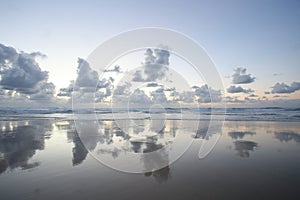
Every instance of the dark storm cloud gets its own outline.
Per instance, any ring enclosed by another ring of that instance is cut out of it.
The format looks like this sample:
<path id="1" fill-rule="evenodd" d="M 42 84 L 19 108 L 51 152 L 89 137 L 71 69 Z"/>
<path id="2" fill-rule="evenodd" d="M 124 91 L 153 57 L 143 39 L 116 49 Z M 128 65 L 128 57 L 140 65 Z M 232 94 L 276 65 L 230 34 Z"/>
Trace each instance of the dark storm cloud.
<path id="1" fill-rule="evenodd" d="M 39 52 L 26 53 L 22 51 L 18 52 L 12 47 L 10 47 L 0 44 L 0 85 L 2 89 L 7 91 L 6 95 L 13 97 L 13 99 L 22 98 L 28 98 L 28 97 L 32 100 L 49 100 L 53 98 L 55 93 L 55 84 L 47 82 L 48 80 L 48 71 L 42 71 L 39 65 L 36 60 L 37 57 L 46 57 L 45 55 Z M 11 95 L 14 91 L 20 94 L 16 97 Z"/>
<path id="2" fill-rule="evenodd" d="M 253 90 L 249 89 L 245 89 L 240 86 L 230 86 L 227 90 L 228 93 L 248 93 L 255 92 Z"/>
<path id="3" fill-rule="evenodd" d="M 254 82 L 255 78 L 254 76 L 253 78 L 251 74 L 246 74 L 247 69 L 245 68 L 240 67 L 235 69 L 234 70 L 234 74 L 232 76 L 233 80 L 232 78 L 232 83 L 235 84 L 246 84 Z"/>
<path id="4" fill-rule="evenodd" d="M 15 90 L 21 93 L 29 94 L 36 93 L 40 90 L 37 85 L 42 82 L 47 82 L 48 78 L 48 72 L 42 71 L 39 65 L 36 61 L 36 57 L 40 56 L 44 57 L 44 55 L 39 52 L 30 53 L 30 54 L 23 52 L 18 53 L 13 47 L 8 47 L 0 43 L 0 73 L 1 77 L 0 84 L 3 89 L 10 90 Z"/>
<path id="5" fill-rule="evenodd" d="M 44 83 L 41 83 L 39 87 L 39 91 L 38 92 L 31 95 L 30 98 L 30 99 L 35 100 L 48 100 L 53 98 L 55 93 L 55 85 L 52 83 L 42 82 Z"/>
<path id="6" fill-rule="evenodd" d="M 287 94 L 293 93 L 299 90 L 300 90 L 300 82 L 294 82 L 290 85 L 288 85 L 284 83 L 277 83 L 271 88 L 273 88 L 271 92 L 271 93 L 275 94 L 273 93 L 289 93 Z"/>

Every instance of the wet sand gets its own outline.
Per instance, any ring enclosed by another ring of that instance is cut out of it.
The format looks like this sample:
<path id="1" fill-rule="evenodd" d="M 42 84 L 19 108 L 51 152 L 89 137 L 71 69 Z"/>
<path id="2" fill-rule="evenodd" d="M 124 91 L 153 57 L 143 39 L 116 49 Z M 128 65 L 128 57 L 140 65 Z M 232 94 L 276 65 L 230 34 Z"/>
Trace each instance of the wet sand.
<path id="1" fill-rule="evenodd" d="M 300 124 L 296 122 L 268 122 L 246 121 L 233 121 L 225 123 L 221 137 L 211 153 L 203 159 L 197 159 L 201 142 L 211 139 L 203 134 L 206 125 L 200 126 L 196 132 L 190 134 L 196 138 L 191 146 L 178 161 L 158 171 L 139 174 L 130 174 L 116 171 L 101 164 L 91 156 L 88 152 L 109 143 L 112 136 L 117 136 L 116 138 L 125 138 L 125 135 L 113 128 L 114 124 L 112 121 L 102 121 L 107 131 L 101 139 L 84 146 L 75 131 L 73 122 L 68 120 L 42 119 L 23 119 L 1 120 L 0 160 L 0 196 L 1 200 L 25 199 L 106 199 L 232 199 L 299 199 L 300 193 L 298 185 L 300 180 Z M 186 126 L 176 126 L 176 122 L 169 120 L 163 134 L 179 131 Z M 131 147 L 132 152 L 139 152 L 154 147 L 133 145 Z M 117 159 L 121 154 L 117 151 L 103 151 L 99 152 Z M 195 122 L 188 121 L 187 124 Z"/>

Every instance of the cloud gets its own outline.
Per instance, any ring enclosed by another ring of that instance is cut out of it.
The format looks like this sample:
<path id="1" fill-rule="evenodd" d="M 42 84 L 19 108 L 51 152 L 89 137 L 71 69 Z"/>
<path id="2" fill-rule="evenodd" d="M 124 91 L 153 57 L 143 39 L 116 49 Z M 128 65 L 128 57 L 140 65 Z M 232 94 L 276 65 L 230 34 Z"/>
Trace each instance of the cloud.
<path id="1" fill-rule="evenodd" d="M 144 78 L 144 81 L 151 82 L 151 81 L 155 81 L 159 79 L 160 80 L 165 77 L 166 71 L 167 71 L 167 67 L 165 65 L 157 64 L 148 64 L 143 66 L 144 70 L 144 75 L 145 73 L 146 78 Z"/>
<path id="2" fill-rule="evenodd" d="M 255 94 L 251 94 L 247 97 L 257 97 L 259 96 Z"/>
<path id="3" fill-rule="evenodd" d="M 74 81 L 70 81 L 70 83 L 68 87 L 64 88 L 60 88 L 59 93 L 58 92 L 57 96 L 66 97 L 71 97 L 72 91 L 73 93 Z"/>
<path id="4" fill-rule="evenodd" d="M 0 77 L 1 75 L 0 84 L 3 89 L 10 90 L 14 90 L 21 93 L 27 94 L 31 94 L 39 92 L 40 88 L 38 87 L 40 82 L 47 82 L 48 78 L 48 71 L 42 71 L 39 65 L 36 61 L 36 58 L 41 56 L 46 57 L 39 52 L 28 53 L 22 52 L 18 52 L 12 47 L 8 47 L 0 43 Z"/>
<path id="5" fill-rule="evenodd" d="M 243 103 L 246 101 L 242 100 L 239 100 L 238 97 L 234 97 L 226 96 L 225 100 L 226 98 L 226 102 L 231 103 Z"/>
<path id="6" fill-rule="evenodd" d="M 43 82 L 39 85 L 39 90 L 38 92 L 31 95 L 30 98 L 32 100 L 49 100 L 54 98 L 55 90 L 55 85 L 53 83 Z"/>
<path id="7" fill-rule="evenodd" d="M 155 64 L 168 65 L 169 65 L 169 58 L 170 54 L 169 51 L 162 49 L 154 49 L 155 57 L 156 57 L 155 62 Z"/>
<path id="8" fill-rule="evenodd" d="M 201 103 L 220 102 L 222 99 L 220 90 L 215 90 L 205 84 L 206 85 L 198 86 L 194 86 L 192 87 L 193 91 L 184 91 L 180 92 L 176 91 L 176 88 L 171 88 L 163 90 L 166 91 L 168 91 L 172 92 L 168 95 L 171 97 L 172 97 L 174 102 L 177 101 L 181 101 L 187 103 L 191 103 L 196 102 Z"/>
<path id="9" fill-rule="evenodd" d="M 275 94 L 273 93 L 278 93 L 280 94 L 285 93 L 289 93 L 287 94 L 293 93 L 299 90 L 300 90 L 300 82 L 293 82 L 290 86 L 284 83 L 277 83 L 271 88 L 273 88 L 271 92 L 271 93 Z"/>
<path id="10" fill-rule="evenodd" d="M 107 97 L 112 96 L 112 92 L 114 88 L 113 84 L 114 80 L 112 77 L 107 78 L 109 79 L 104 78 L 98 82 L 97 89 L 96 87 L 95 93 L 95 97 L 96 97 L 95 101 L 98 102 L 103 102 Z"/>
<path id="11" fill-rule="evenodd" d="M 1 88 L 5 91 L 5 97 L 15 101 L 36 100 L 50 100 L 54 98 L 55 90 L 55 84 L 47 82 L 48 80 L 48 71 L 42 71 L 39 65 L 36 60 L 37 57 L 46 57 L 45 55 L 39 52 L 26 53 L 22 51 L 18 52 L 12 47 L 8 47 L 0 43 L 0 84 Z"/>
<path id="12" fill-rule="evenodd" d="M 232 83 L 235 84 L 246 84 L 254 82 L 255 78 L 256 77 L 252 77 L 251 74 L 246 74 L 246 70 L 248 69 L 245 68 L 239 67 L 233 70 L 235 71 L 234 74 L 232 76 L 233 80 L 232 78 Z"/>
<path id="13" fill-rule="evenodd" d="M 117 95 L 122 95 L 129 94 L 129 89 L 131 86 L 132 85 L 128 82 L 126 82 L 126 83 L 122 85 L 118 85 L 114 90 L 114 93 L 112 94 Z"/>
<path id="14" fill-rule="evenodd" d="M 215 90 L 210 87 L 209 86 L 205 84 L 206 85 L 200 86 L 202 87 L 194 86 L 191 88 L 195 89 L 195 94 L 198 98 L 198 102 L 206 103 L 211 102 L 220 102 L 222 99 L 221 95 L 221 91 L 219 90 Z"/>
<path id="15" fill-rule="evenodd" d="M 282 98 L 289 97 L 287 95 L 274 95 L 273 98 Z"/>
<path id="16" fill-rule="evenodd" d="M 130 103 L 133 104 L 140 104 L 145 105 L 150 103 L 151 101 L 151 99 L 146 95 L 144 91 L 139 89 L 135 89 L 131 96 L 130 97 Z"/>
<path id="17" fill-rule="evenodd" d="M 97 88 L 101 89 L 102 88 L 108 88 L 112 84 L 114 80 L 110 77 L 111 78 L 105 79 L 107 78 L 103 78 L 103 79 L 98 81 Z"/>
<path id="18" fill-rule="evenodd" d="M 167 101 L 168 101 L 163 88 L 160 88 L 156 90 L 152 92 L 151 92 L 150 96 L 152 97 L 152 102 L 157 103 L 167 103 Z"/>
<path id="19" fill-rule="evenodd" d="M 76 82 L 76 86 L 81 87 L 93 87 L 95 88 L 98 82 L 99 77 L 97 72 L 92 69 L 91 68 L 88 62 L 83 59 L 79 58 L 78 59 L 77 77 L 75 84 Z"/>
<path id="20" fill-rule="evenodd" d="M 106 97 L 108 97 L 112 95 L 112 89 L 109 87 L 108 87 L 103 90 L 99 90 L 95 92 L 95 102 L 102 102 L 104 101 Z"/>
<path id="21" fill-rule="evenodd" d="M 163 90 L 167 91 L 172 92 L 176 90 L 175 87 L 171 87 L 173 88 L 166 88 Z"/>
<path id="22" fill-rule="evenodd" d="M 142 74 L 142 71 L 141 70 L 137 70 L 139 71 L 136 71 L 133 75 L 132 81 L 137 82 L 144 82 L 147 81 L 143 78 Z"/>
<path id="23" fill-rule="evenodd" d="M 228 93 L 248 93 L 255 92 L 253 90 L 249 89 L 245 89 L 240 86 L 230 86 L 227 90 Z"/>
<path id="24" fill-rule="evenodd" d="M 158 83 L 152 82 L 153 83 L 149 83 L 145 86 L 148 87 L 158 87 L 160 85 Z"/>
<path id="25" fill-rule="evenodd" d="M 155 64 L 156 58 L 153 54 L 153 51 L 149 48 L 148 48 L 145 53 L 145 55 L 144 53 L 145 57 L 144 64 Z"/>
<path id="26" fill-rule="evenodd" d="M 186 103 L 191 103 L 195 101 L 195 92 L 191 91 L 184 91 L 182 92 L 177 94 L 178 96 L 179 97 L 175 98 L 175 101 L 182 101 Z M 176 91 L 174 91 L 174 94 L 176 94 Z"/>
<path id="27" fill-rule="evenodd" d="M 121 73 L 120 66 L 116 65 L 115 67 L 114 65 L 114 69 L 109 69 L 103 71 L 105 72 L 112 72 Z"/>
<path id="28" fill-rule="evenodd" d="M 82 102 L 83 103 L 87 100 L 93 98 L 96 102 L 100 102 L 104 101 L 106 97 L 108 97 L 112 95 L 113 85 L 114 80 L 112 77 L 106 78 L 99 80 L 99 76 L 97 72 L 91 68 L 89 64 L 86 60 L 79 58 L 78 57 L 77 77 L 75 81 L 71 81 L 70 85 L 69 86 L 65 88 L 61 88 L 58 93 L 57 96 L 64 97 L 71 97 L 73 91 L 76 91 L 76 97 L 78 102 Z"/>
<path id="29" fill-rule="evenodd" d="M 153 50 L 149 48 L 148 48 L 145 53 L 145 57 L 144 64 L 146 65 L 151 64 L 168 65 L 169 65 L 169 58 L 170 54 L 169 51 L 162 49 L 154 49 L 154 56 L 153 54 Z"/>
<path id="30" fill-rule="evenodd" d="M 147 49 L 145 53 L 145 59 L 143 63 L 142 64 L 141 70 L 136 71 L 133 75 L 132 81 L 137 82 L 150 82 L 155 81 L 158 79 L 162 80 L 160 79 L 164 78 L 166 73 L 168 69 L 167 67 L 169 64 L 169 58 L 170 54 L 169 51 L 161 49 L 154 49 L 154 53 L 152 49 Z"/>

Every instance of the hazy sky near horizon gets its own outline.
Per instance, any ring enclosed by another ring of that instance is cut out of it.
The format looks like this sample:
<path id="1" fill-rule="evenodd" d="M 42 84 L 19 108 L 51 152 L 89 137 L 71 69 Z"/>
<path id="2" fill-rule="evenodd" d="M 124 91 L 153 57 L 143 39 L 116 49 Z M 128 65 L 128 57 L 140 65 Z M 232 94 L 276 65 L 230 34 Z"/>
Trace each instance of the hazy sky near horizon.
<path id="1" fill-rule="evenodd" d="M 75 79 L 78 57 L 85 58 L 102 42 L 116 34 L 129 30 L 142 27 L 159 27 L 172 29 L 183 33 L 191 37 L 201 45 L 215 62 L 218 70 L 224 80 L 225 88 L 229 88 L 233 78 L 227 78 L 234 73 L 234 68 L 243 67 L 247 69 L 246 74 L 251 74 L 256 80 L 249 84 L 242 85 L 243 89 L 254 89 L 256 94 L 263 96 L 265 91 L 270 91 L 277 82 L 286 84 L 290 86 L 293 82 L 299 82 L 300 66 L 300 1 L 241 1 L 237 0 L 221 1 L 146 1 L 142 0 L 122 1 L 16 1 L 6 1 L 0 0 L 1 10 L 0 15 L 1 31 L 0 43 L 27 52 L 39 51 L 48 56 L 46 59 L 40 59 L 40 65 L 43 70 L 49 71 L 49 81 L 53 82 L 57 88 L 66 87 L 71 79 Z M 299 98 L 299 90 L 288 94 L 290 98 Z"/>

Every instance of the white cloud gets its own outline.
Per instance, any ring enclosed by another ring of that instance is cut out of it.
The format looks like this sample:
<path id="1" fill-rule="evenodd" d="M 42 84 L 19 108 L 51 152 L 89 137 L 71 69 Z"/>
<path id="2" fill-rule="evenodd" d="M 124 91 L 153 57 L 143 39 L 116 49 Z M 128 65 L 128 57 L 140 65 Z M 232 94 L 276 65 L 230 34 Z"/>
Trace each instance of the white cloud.
<path id="1" fill-rule="evenodd" d="M 71 97 L 72 91 L 73 93 L 74 81 L 70 81 L 70 83 L 68 87 L 64 88 L 60 88 L 59 93 L 56 95 L 58 96 Z"/>
<path id="2" fill-rule="evenodd" d="M 133 75 L 132 81 L 137 82 L 151 82 L 155 81 L 159 79 L 160 80 L 165 77 L 165 75 L 168 69 L 167 67 L 169 64 L 169 58 L 170 54 L 169 51 L 161 49 L 154 49 L 154 56 L 153 54 L 153 50 L 149 49 L 147 49 L 145 55 L 146 56 L 144 62 L 142 63 L 141 70 L 137 70 Z"/>
<path id="3" fill-rule="evenodd" d="M 275 94 L 273 93 L 293 93 L 299 90 L 300 90 L 300 82 L 293 82 L 290 86 L 284 83 L 277 83 L 271 88 L 273 88 L 271 92 L 271 93 Z"/>
<path id="4" fill-rule="evenodd" d="M 233 70 L 235 71 L 234 74 L 232 76 L 233 80 L 232 78 L 232 83 L 235 84 L 246 84 L 254 82 L 255 78 L 256 77 L 252 77 L 251 74 L 246 74 L 246 70 L 248 69 L 245 68 L 239 67 Z"/>
<path id="5" fill-rule="evenodd" d="M 255 92 L 251 89 L 245 89 L 240 86 L 230 86 L 227 90 L 228 93 L 248 93 Z"/>
<path id="6" fill-rule="evenodd" d="M 174 100 L 177 101 L 181 101 L 187 103 L 193 103 L 195 100 L 195 92 L 193 91 L 184 91 L 180 93 L 177 93 L 178 97 Z"/>
<path id="7" fill-rule="evenodd" d="M 83 59 L 79 58 L 78 60 L 77 77 L 76 81 L 75 82 L 76 86 L 81 87 L 93 87 L 95 88 L 98 82 L 98 78 L 99 78 L 98 74 L 96 71 L 92 70 L 88 62 Z"/>
<path id="8" fill-rule="evenodd" d="M 167 101 L 168 101 L 163 88 L 160 88 L 156 90 L 152 92 L 151 92 L 150 96 L 152 97 L 152 102 L 157 103 L 167 103 Z"/>
<path id="9" fill-rule="evenodd" d="M 121 73 L 121 69 L 120 66 L 116 65 L 116 67 L 115 65 L 113 69 L 109 69 L 103 71 L 105 72 L 112 72 Z"/>
<path id="10" fill-rule="evenodd" d="M 155 82 L 150 82 L 152 83 L 149 83 L 145 86 L 148 87 L 156 87 L 161 86 L 159 84 Z"/>
<path id="11" fill-rule="evenodd" d="M 200 86 L 202 87 L 194 86 L 193 89 L 195 89 L 195 94 L 198 98 L 198 102 L 204 103 L 215 102 L 220 102 L 222 99 L 221 95 L 221 91 L 219 90 L 215 90 L 212 88 L 205 84 L 206 85 Z"/>
<path id="12" fill-rule="evenodd" d="M 132 104 L 137 104 L 146 105 L 150 103 L 151 103 L 151 99 L 147 96 L 143 90 L 139 89 L 135 89 L 131 95 L 129 99 L 129 102 Z"/>
<path id="13" fill-rule="evenodd" d="M 131 85 L 129 82 L 127 82 L 122 85 L 118 85 L 114 90 L 113 94 L 116 95 L 125 95 L 127 94 L 128 96 L 129 92 L 129 89 Z"/>

